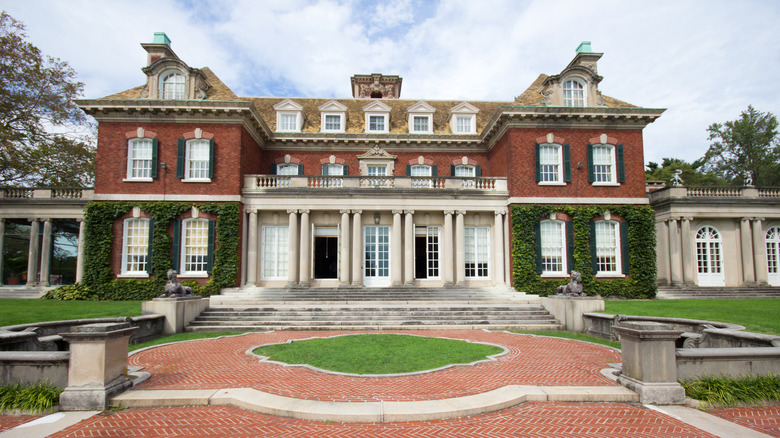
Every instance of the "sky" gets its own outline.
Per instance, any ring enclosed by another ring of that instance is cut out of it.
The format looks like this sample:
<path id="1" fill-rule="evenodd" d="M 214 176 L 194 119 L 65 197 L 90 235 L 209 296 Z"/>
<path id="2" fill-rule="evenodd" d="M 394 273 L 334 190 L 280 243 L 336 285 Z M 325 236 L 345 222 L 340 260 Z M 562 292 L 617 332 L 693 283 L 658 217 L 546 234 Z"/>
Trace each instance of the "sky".
<path id="1" fill-rule="evenodd" d="M 593 50 L 604 54 L 598 64 L 601 93 L 643 107 L 668 109 L 644 130 L 645 161 L 659 161 L 666 156 L 692 161 L 702 157 L 710 145 L 707 129 L 711 124 L 734 120 L 750 105 L 763 112 L 780 115 L 780 4 L 774 0 L 655 0 L 651 1 L 571 0 L 125 0 L 6 0 L 1 7 L 26 25 L 30 41 L 47 54 L 69 62 L 85 85 L 84 98 L 98 98 L 144 84 L 146 55 L 139 43 L 152 41 L 154 32 L 165 32 L 172 41 L 172 49 L 191 67 L 209 67 L 239 96 L 351 98 L 349 78 L 355 74 L 379 72 L 403 77 L 402 99 L 513 101 L 541 74 L 558 74 L 568 65 L 581 41 L 591 41 Z"/>

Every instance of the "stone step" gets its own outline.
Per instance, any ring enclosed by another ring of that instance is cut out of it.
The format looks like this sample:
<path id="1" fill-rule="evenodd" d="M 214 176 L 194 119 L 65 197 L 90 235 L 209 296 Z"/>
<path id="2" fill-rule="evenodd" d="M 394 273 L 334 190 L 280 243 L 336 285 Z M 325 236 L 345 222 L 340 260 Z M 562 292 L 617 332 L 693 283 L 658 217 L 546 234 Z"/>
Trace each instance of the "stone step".
<path id="1" fill-rule="evenodd" d="M 780 298 L 780 288 L 776 287 L 763 287 L 659 287 L 657 298 L 660 299 L 750 299 L 773 298 Z"/>
<path id="2" fill-rule="evenodd" d="M 185 330 L 189 332 L 229 332 L 280 330 L 391 330 L 397 329 L 401 330 L 426 329 L 432 330 L 441 329 L 478 329 L 501 330 L 563 330 L 563 325 L 556 323 L 517 322 L 512 323 L 502 322 L 495 323 L 487 321 L 481 323 L 457 324 L 450 322 L 428 322 L 424 323 L 411 321 L 377 324 L 372 321 L 367 321 L 362 324 L 357 323 L 347 324 L 336 322 L 329 324 L 314 324 L 306 323 L 298 324 L 286 321 L 277 324 L 257 325 L 236 324 L 206 325 L 188 325 Z"/>

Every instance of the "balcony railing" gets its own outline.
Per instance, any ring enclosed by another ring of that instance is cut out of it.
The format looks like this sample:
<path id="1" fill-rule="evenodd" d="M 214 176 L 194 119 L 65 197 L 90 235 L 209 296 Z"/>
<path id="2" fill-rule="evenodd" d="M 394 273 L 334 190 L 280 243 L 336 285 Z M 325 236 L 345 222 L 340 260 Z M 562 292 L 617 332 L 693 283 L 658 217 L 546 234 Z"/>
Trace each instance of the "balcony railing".
<path id="1" fill-rule="evenodd" d="M 243 188 L 250 190 L 261 190 L 286 189 L 290 188 L 323 190 L 338 189 L 403 189 L 427 191 L 446 190 L 473 190 L 490 192 L 494 191 L 499 192 L 507 190 L 506 178 L 481 177 L 471 178 L 441 177 L 407 177 L 385 176 L 296 176 L 274 175 L 246 175 Z"/>
<path id="2" fill-rule="evenodd" d="M 87 200 L 92 197 L 94 190 L 90 188 L 20 188 L 6 187 L 0 189 L 0 197 L 4 199 L 58 199 L 62 200 L 73 199 L 82 199 Z"/>
<path id="3" fill-rule="evenodd" d="M 764 198 L 780 198 L 780 187 L 768 187 L 764 188 L 748 187 L 720 187 L 706 186 L 690 187 L 681 186 L 677 187 L 669 187 L 648 193 L 651 202 L 662 199 L 671 198 L 681 198 L 685 197 L 696 198 L 743 198 L 747 199 Z"/>

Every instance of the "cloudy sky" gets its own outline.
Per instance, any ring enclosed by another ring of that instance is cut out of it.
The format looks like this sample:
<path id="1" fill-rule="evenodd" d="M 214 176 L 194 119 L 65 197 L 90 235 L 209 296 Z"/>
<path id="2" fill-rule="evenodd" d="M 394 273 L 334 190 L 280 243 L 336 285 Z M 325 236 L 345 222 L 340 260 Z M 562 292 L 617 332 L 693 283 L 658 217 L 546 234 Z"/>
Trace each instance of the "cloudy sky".
<path id="1" fill-rule="evenodd" d="M 151 42 L 154 32 L 167 32 L 175 52 L 192 67 L 208 66 L 240 96 L 351 97 L 349 79 L 352 74 L 378 72 L 404 77 L 402 99 L 447 99 L 509 101 L 524 91 L 540 73 L 557 74 L 568 64 L 581 40 L 591 41 L 594 51 L 605 53 L 598 66 L 602 93 L 643 107 L 668 108 L 664 115 L 645 130 L 645 161 L 660 161 L 662 157 L 676 157 L 692 161 L 702 156 L 709 146 L 706 129 L 712 123 L 736 119 L 748 105 L 780 116 L 780 1 L 722 0 L 585 1 L 563 0 L 234 0 L 6 0 L 2 8 L 27 25 L 29 37 L 44 53 L 69 61 L 85 84 L 85 98 L 100 97 L 143 84 L 146 55 L 139 42 Z"/>

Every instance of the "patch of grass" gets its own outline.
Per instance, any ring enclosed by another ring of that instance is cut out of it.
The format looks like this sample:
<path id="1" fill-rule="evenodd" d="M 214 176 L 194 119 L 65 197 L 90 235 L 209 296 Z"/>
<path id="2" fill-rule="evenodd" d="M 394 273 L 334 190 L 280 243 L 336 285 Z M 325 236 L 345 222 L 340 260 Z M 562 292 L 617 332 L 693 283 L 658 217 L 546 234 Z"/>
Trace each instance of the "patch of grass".
<path id="1" fill-rule="evenodd" d="M 0 414 L 9 411 L 19 410 L 32 413 L 38 413 L 48 411 L 54 406 L 58 404 L 59 396 L 63 389 L 52 385 L 47 382 L 41 382 L 34 385 L 9 384 L 0 386 Z"/>
<path id="2" fill-rule="evenodd" d="M 24 299 L 0 299 L 0 326 L 12 325 L 48 321 L 94 318 L 115 317 L 129 317 L 141 315 L 141 301 L 68 301 Z"/>
<path id="3" fill-rule="evenodd" d="M 185 332 L 176 334 L 162 336 L 142 343 L 130 345 L 129 350 L 130 352 L 157 345 L 199 339 L 205 339 L 226 336 L 230 336 L 242 334 L 245 332 Z"/>
<path id="4" fill-rule="evenodd" d="M 311 339 L 282 344 L 276 344 L 260 347 L 254 350 L 256 354 L 270 357 L 271 360 L 292 364 L 308 364 L 318 368 L 339 372 L 355 374 L 382 374 L 405 373 L 434 369 L 451 364 L 465 364 L 484 359 L 489 355 L 497 354 L 503 351 L 500 347 L 451 339 L 431 338 L 407 335 L 383 334 L 361 334 L 324 338 Z"/>
<path id="5" fill-rule="evenodd" d="M 688 397 L 704 402 L 706 405 L 726 407 L 741 404 L 756 405 L 765 402 L 780 402 L 780 375 L 768 375 L 766 376 L 748 376 L 737 378 L 722 376 L 718 377 L 708 376 L 697 379 L 684 380 L 680 382 L 684 388 Z"/>
<path id="6" fill-rule="evenodd" d="M 612 314 L 670 317 L 707 320 L 745 325 L 747 331 L 767 334 L 780 335 L 780 319 L 776 317 L 780 312 L 780 299 L 731 299 L 725 300 L 605 300 L 605 312 Z"/>
<path id="7" fill-rule="evenodd" d="M 598 337 L 585 334 L 566 331 L 540 331 L 518 330 L 510 330 L 511 333 L 526 334 L 554 337 L 568 339 L 584 341 L 598 344 L 620 349 L 621 347 L 620 342 L 607 340 Z"/>

